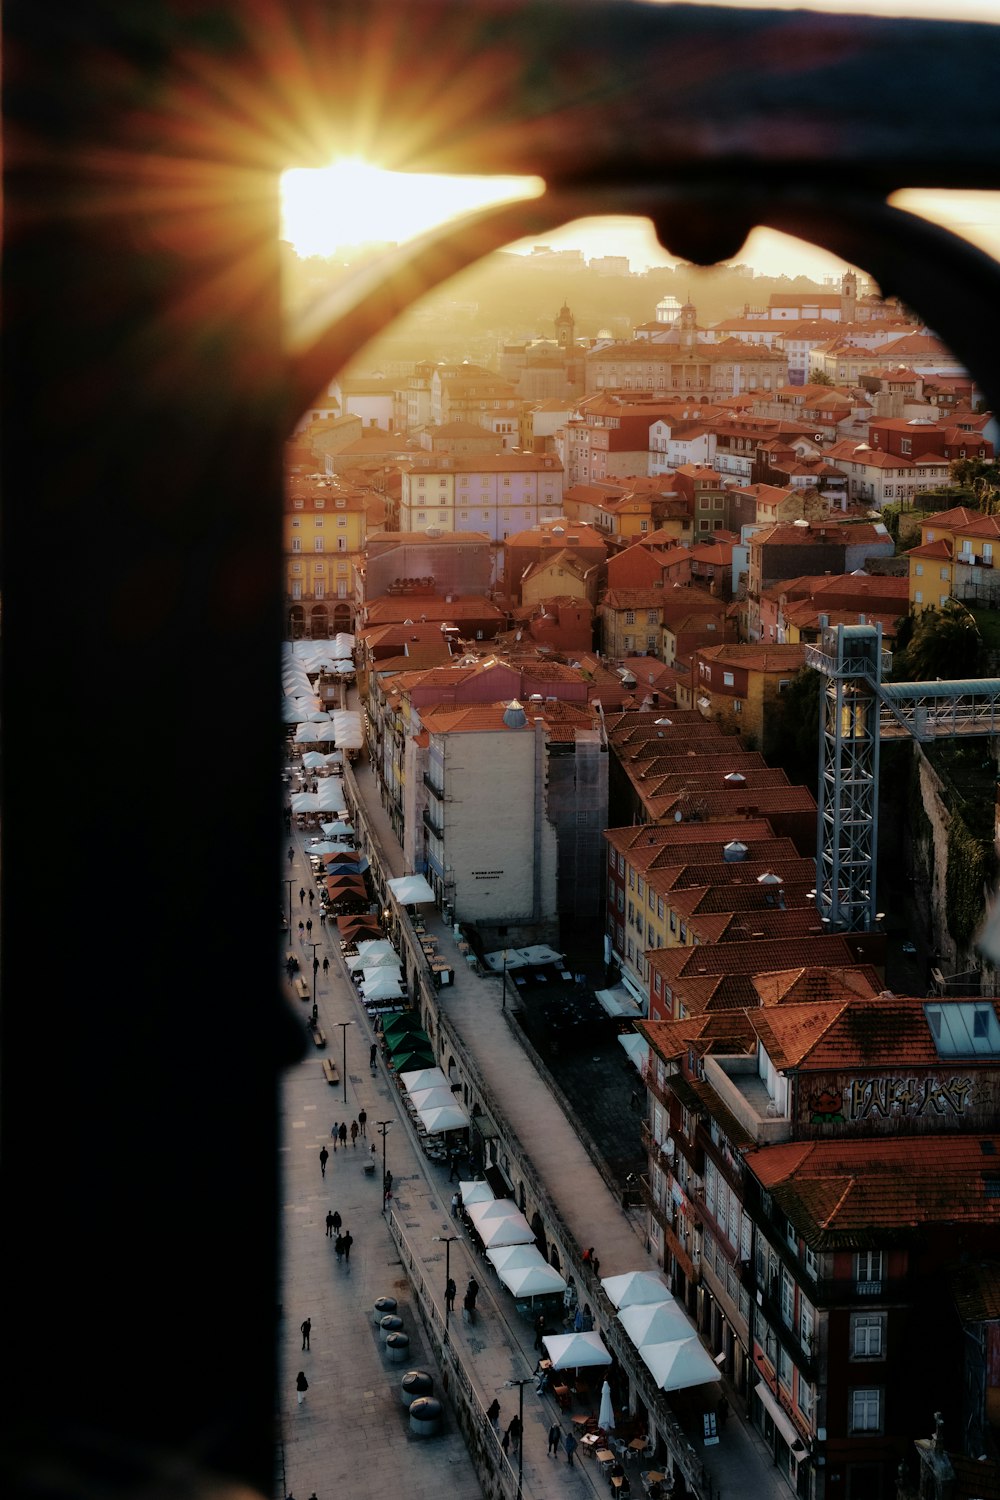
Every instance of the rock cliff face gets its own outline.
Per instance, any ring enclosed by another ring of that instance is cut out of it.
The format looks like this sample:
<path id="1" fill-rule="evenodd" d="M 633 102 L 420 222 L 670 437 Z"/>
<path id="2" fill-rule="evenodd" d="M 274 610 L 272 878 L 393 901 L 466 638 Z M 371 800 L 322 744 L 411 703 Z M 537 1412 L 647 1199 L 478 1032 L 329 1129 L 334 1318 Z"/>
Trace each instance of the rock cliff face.
<path id="1" fill-rule="evenodd" d="M 969 831 L 961 798 L 946 778 L 940 775 L 918 745 L 910 748 L 909 792 L 902 809 L 894 812 L 903 822 L 891 846 L 903 851 L 913 909 L 912 917 L 939 969 L 946 975 L 961 975 L 981 967 L 981 990 L 992 994 L 996 987 L 996 974 L 975 949 L 975 937 L 986 915 L 987 898 L 993 882 L 994 859 L 988 845 Z"/>

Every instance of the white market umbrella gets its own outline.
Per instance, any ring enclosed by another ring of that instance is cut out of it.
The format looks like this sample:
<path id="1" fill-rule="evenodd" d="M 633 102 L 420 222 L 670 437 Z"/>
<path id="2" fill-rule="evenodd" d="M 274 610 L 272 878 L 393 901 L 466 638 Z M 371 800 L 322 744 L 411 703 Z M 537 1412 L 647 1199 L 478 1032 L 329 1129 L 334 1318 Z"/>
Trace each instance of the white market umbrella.
<path id="1" fill-rule="evenodd" d="M 311 844 L 306 851 L 309 856 L 320 856 L 342 852 L 343 847 L 328 839 L 325 839 L 314 844 Z"/>
<path id="2" fill-rule="evenodd" d="M 478 1229 L 481 1223 L 509 1216 L 519 1212 L 513 1199 L 492 1199 L 467 1206 L 468 1217 Z"/>
<path id="3" fill-rule="evenodd" d="M 494 1197 L 493 1190 L 486 1181 L 459 1182 L 459 1187 L 462 1194 L 463 1204 L 467 1209 L 480 1203 L 492 1201 Z"/>
<path id="4" fill-rule="evenodd" d="M 323 752 L 315 751 L 305 751 L 301 758 L 303 767 L 313 769 L 325 766 L 327 762 L 327 758 Z"/>
<path id="5" fill-rule="evenodd" d="M 454 1105 L 455 1100 L 447 1084 L 409 1092 L 409 1097 L 419 1113 L 423 1113 L 431 1110 L 448 1108 Z"/>
<path id="6" fill-rule="evenodd" d="M 498 1247 L 487 1252 L 487 1258 L 499 1274 L 507 1270 L 514 1271 L 547 1265 L 547 1263 L 534 1243 Z"/>
<path id="7" fill-rule="evenodd" d="M 547 1351 L 554 1369 L 571 1369 L 612 1364 L 612 1357 L 597 1332 L 577 1332 L 567 1335 L 543 1336 L 543 1343 Z"/>
<path id="8" fill-rule="evenodd" d="M 640 1349 L 646 1345 L 685 1339 L 691 1336 L 692 1330 L 691 1325 L 681 1307 L 674 1299 L 656 1304 L 635 1304 L 619 1312 L 618 1318 L 634 1345 Z"/>
<path id="9" fill-rule="evenodd" d="M 384 960 L 387 966 L 397 965 L 399 961 L 397 955 L 388 942 L 382 947 L 381 941 L 376 941 L 367 945 L 358 944 L 358 952 L 347 958 L 347 965 L 353 971 L 376 967 L 376 959 L 380 963 Z"/>
<path id="10" fill-rule="evenodd" d="M 332 838 L 338 836 L 353 836 L 355 830 L 351 823 L 344 821 L 334 821 L 332 822 L 320 824 L 320 826 L 324 834 Z"/>
<path id="11" fill-rule="evenodd" d="M 519 1212 L 502 1218 L 485 1221 L 476 1229 L 487 1250 L 501 1246 L 516 1244 L 529 1244 L 534 1241 L 535 1235 L 527 1221 Z"/>
<path id="12" fill-rule="evenodd" d="M 325 743 L 334 740 L 333 727 L 329 720 L 322 722 L 299 722 L 294 738 L 295 743 L 299 744 L 310 743 Z"/>
<path id="13" fill-rule="evenodd" d="M 532 1298 L 543 1295 L 560 1293 L 566 1289 L 566 1282 L 556 1269 L 543 1261 L 541 1265 L 516 1269 L 504 1269 L 499 1272 L 500 1278 L 514 1296 Z"/>
<path id="14" fill-rule="evenodd" d="M 398 956 L 394 953 L 387 954 L 359 955 L 361 961 L 360 965 L 367 979 L 369 972 L 385 968 L 394 969 L 399 973 L 401 968 Z"/>
<path id="15" fill-rule="evenodd" d="M 392 943 L 387 938 L 367 938 L 358 941 L 357 946 L 359 954 L 368 954 L 390 952 L 395 953 Z"/>
<path id="16" fill-rule="evenodd" d="M 401 906 L 434 901 L 435 897 L 433 889 L 422 875 L 409 875 L 388 880 L 388 886 Z"/>
<path id="17" fill-rule="evenodd" d="M 402 997 L 402 991 L 398 976 L 387 970 L 378 970 L 371 973 L 371 977 L 366 977 L 361 984 L 365 1000 L 377 1000 L 394 999 Z"/>
<path id="18" fill-rule="evenodd" d="M 418 1090 L 439 1087 L 448 1083 L 447 1077 L 439 1067 L 421 1069 L 400 1074 L 400 1080 L 405 1088 L 411 1093 Z"/>
<path id="19" fill-rule="evenodd" d="M 302 792 L 292 793 L 290 800 L 290 808 L 295 813 L 301 813 L 319 810 L 319 798 L 313 794 Z"/>
<path id="20" fill-rule="evenodd" d="M 605 1379 L 602 1386 L 600 1406 L 598 1417 L 598 1426 L 606 1432 L 614 1429 L 615 1422 L 609 1382 Z"/>
<path id="21" fill-rule="evenodd" d="M 602 1279 L 601 1283 L 611 1302 L 619 1309 L 642 1303 L 661 1303 L 670 1299 L 672 1295 L 668 1286 L 661 1278 L 652 1273 L 644 1271 L 634 1271 Z"/>
<path id="22" fill-rule="evenodd" d="M 721 1372 L 696 1337 L 692 1335 L 685 1339 L 643 1346 L 638 1352 L 649 1369 L 659 1387 L 665 1391 L 679 1390 L 721 1379 Z"/>
<path id="23" fill-rule="evenodd" d="M 469 1125 L 469 1117 L 462 1108 L 453 1104 L 453 1105 L 428 1111 L 423 1113 L 417 1112 L 428 1134 L 444 1133 L 450 1130 L 464 1128 Z"/>

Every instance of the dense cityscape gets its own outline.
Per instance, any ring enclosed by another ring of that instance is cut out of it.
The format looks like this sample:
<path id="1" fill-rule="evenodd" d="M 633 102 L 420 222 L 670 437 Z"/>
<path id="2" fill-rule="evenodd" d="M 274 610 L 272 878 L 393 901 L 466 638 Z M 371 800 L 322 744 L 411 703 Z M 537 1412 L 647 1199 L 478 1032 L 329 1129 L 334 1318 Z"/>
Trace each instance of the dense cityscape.
<path id="1" fill-rule="evenodd" d="M 361 1481 L 374 1496 L 405 1471 L 410 1489 L 491 1496 L 591 1489 L 714 1500 L 723 1491 L 818 1500 L 987 1496 L 998 1491 L 997 1389 L 1000 1019 L 987 903 L 994 882 L 1000 503 L 997 424 L 970 375 L 919 316 L 847 267 L 828 283 L 680 266 L 632 274 L 627 259 L 539 247 L 530 256 L 497 256 L 416 308 L 317 395 L 287 446 L 284 526 L 287 873 L 281 900 L 288 993 L 309 1018 L 310 1050 L 287 1084 L 286 1359 L 301 1365 L 308 1392 L 283 1377 L 278 1487 L 323 1498 L 326 1445 L 366 1415 L 346 1386 L 398 1409 L 385 1437 L 386 1469 Z M 314 294 L 350 268 L 288 253 L 289 274 Z M 338 1261 L 326 1314 L 315 1268 L 322 1249 Z M 363 1334 L 340 1331 L 368 1299 L 376 1318 Z"/>

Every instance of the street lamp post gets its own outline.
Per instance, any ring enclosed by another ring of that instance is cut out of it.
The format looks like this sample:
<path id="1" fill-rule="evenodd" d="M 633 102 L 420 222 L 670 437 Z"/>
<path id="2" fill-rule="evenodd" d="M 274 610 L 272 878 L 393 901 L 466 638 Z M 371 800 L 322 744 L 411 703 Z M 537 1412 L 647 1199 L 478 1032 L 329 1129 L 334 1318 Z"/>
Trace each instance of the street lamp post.
<path id="1" fill-rule="evenodd" d="M 292 895 L 293 879 L 287 879 L 282 882 L 286 885 L 288 894 L 288 931 L 290 936 L 292 929 Z"/>
<path id="2" fill-rule="evenodd" d="M 319 961 L 316 956 L 316 950 L 321 943 L 312 941 L 312 1015 L 311 1019 L 314 1026 L 318 1023 L 318 1010 L 316 992 L 317 973 L 319 966 Z"/>
<path id="3" fill-rule="evenodd" d="M 376 1122 L 377 1127 L 382 1138 L 382 1164 L 383 1168 L 382 1185 L 382 1211 L 384 1216 L 385 1211 L 386 1197 L 386 1137 L 387 1131 L 392 1122 L 391 1120 L 381 1120 Z"/>
<path id="4" fill-rule="evenodd" d="M 433 1236 L 434 1241 L 446 1243 L 446 1285 L 445 1308 L 445 1341 L 447 1343 L 450 1319 L 450 1309 L 447 1291 L 447 1284 L 450 1280 L 450 1244 L 461 1240 L 462 1236 L 458 1235 L 451 1235 L 441 1236 Z"/>
<path id="5" fill-rule="evenodd" d="M 351 1020 L 334 1023 L 340 1026 L 342 1033 L 342 1068 L 343 1088 L 344 1104 L 347 1104 L 346 1050 L 346 1028 L 351 1025 Z"/>
<path id="6" fill-rule="evenodd" d="M 534 1377 L 527 1377 L 520 1379 L 513 1379 L 505 1382 L 505 1388 L 517 1387 L 519 1391 L 519 1420 L 518 1453 L 518 1477 L 517 1500 L 522 1500 L 523 1482 L 523 1445 L 524 1439 L 523 1416 L 523 1390 L 525 1385 L 529 1384 Z"/>

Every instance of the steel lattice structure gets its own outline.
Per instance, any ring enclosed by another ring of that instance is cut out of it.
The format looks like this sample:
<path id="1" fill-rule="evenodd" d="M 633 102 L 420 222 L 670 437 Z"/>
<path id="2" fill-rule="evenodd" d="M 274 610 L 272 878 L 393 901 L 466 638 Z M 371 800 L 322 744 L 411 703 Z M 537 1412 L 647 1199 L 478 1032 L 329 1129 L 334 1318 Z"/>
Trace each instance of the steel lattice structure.
<path id="1" fill-rule="evenodd" d="M 876 887 L 879 807 L 878 788 L 880 740 L 910 738 L 920 741 L 1000 733 L 1000 680 L 992 679 L 886 684 L 881 679 L 891 666 L 891 654 L 882 650 L 881 626 L 841 626 L 823 631 L 822 645 L 806 647 L 806 663 L 827 678 L 820 715 L 817 851 L 817 908 L 829 929 L 870 930 L 876 923 Z"/>

